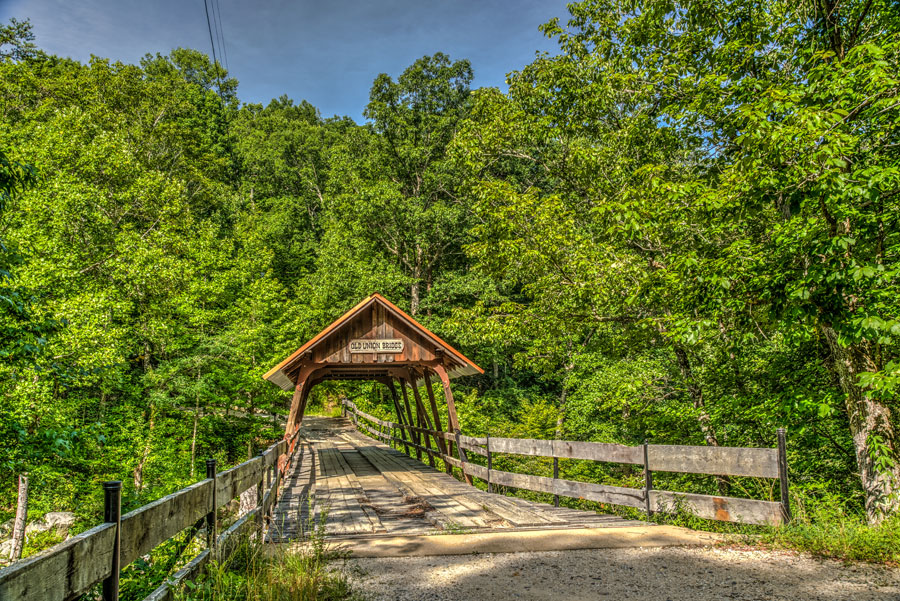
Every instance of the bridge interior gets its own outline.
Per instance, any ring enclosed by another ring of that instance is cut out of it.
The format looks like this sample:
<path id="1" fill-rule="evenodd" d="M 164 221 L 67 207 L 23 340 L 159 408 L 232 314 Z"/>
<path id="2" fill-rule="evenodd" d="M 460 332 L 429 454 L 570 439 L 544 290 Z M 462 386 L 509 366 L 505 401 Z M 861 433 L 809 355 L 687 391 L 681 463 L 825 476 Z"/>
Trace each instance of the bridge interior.
<path id="1" fill-rule="evenodd" d="M 275 510 L 269 536 L 270 542 L 286 542 L 300 538 L 322 522 L 327 538 L 375 536 L 422 535 L 426 534 L 549 529 L 597 528 L 640 525 L 634 521 L 587 511 L 574 510 L 483 491 L 458 480 L 361 433 L 347 419 L 307 416 L 303 421 L 282 496 Z"/>

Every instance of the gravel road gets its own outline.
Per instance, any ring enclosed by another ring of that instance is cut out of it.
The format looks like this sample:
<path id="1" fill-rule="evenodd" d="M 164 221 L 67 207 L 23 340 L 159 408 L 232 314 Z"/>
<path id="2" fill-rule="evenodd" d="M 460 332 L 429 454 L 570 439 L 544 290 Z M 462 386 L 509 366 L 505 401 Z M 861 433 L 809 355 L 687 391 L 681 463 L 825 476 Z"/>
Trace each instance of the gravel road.
<path id="1" fill-rule="evenodd" d="M 845 564 L 829 560 L 820 560 L 792 553 L 707 547 L 669 547 L 586 550 L 423 557 L 358 559 L 348 560 L 344 567 L 355 589 L 370 601 L 394 601 L 607 600 L 688 601 L 725 599 L 746 601 L 807 600 L 900 601 L 900 570 L 863 564 Z"/>

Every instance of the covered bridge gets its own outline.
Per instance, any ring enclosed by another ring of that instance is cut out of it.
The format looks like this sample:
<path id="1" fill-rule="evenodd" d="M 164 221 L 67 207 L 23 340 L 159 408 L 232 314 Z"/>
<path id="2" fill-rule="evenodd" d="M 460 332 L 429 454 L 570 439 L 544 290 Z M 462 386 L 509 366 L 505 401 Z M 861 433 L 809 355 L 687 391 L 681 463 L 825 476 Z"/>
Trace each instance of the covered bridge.
<path id="1" fill-rule="evenodd" d="M 457 433 L 460 429 L 450 384 L 451 378 L 484 373 L 481 368 L 381 295 L 373 294 L 360 302 L 264 375 L 265 379 L 284 389 L 294 391 L 285 433 L 291 435 L 302 421 L 310 391 L 316 384 L 328 380 L 368 380 L 382 383 L 390 389 L 398 423 L 425 429 Z M 432 383 L 440 383 L 446 404 L 449 422 L 444 430 Z M 426 408 L 419 392 L 419 386 L 423 381 L 426 388 L 430 413 Z M 437 436 L 435 441 L 442 453 L 447 453 L 447 441 Z M 411 389 L 415 408 L 411 406 L 407 386 Z M 402 404 L 397 392 L 402 390 Z"/>

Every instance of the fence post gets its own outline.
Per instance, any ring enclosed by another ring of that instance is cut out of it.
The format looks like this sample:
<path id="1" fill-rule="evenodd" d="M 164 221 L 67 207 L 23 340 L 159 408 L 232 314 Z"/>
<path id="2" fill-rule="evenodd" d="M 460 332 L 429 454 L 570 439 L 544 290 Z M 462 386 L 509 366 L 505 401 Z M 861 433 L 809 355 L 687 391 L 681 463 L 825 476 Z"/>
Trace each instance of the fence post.
<path id="1" fill-rule="evenodd" d="M 559 464 L 558 457 L 554 456 L 553 459 L 553 479 L 558 481 L 559 475 Z M 560 497 L 559 499 L 559 494 L 554 494 L 554 506 L 559 508 Z M 554 487 L 556 486 L 556 482 L 554 482 Z"/>
<path id="2" fill-rule="evenodd" d="M 115 524 L 115 533 L 111 565 L 111 574 L 102 582 L 102 601 L 117 601 L 119 596 L 120 558 L 121 526 L 121 481 L 106 481 L 104 485 L 104 522 Z"/>
<path id="3" fill-rule="evenodd" d="M 465 464 L 467 461 L 467 456 L 465 451 L 461 445 L 461 431 L 457 428 L 454 433 L 455 437 L 455 441 L 457 446 L 457 450 L 461 463 L 463 464 L 461 470 L 464 481 L 466 478 Z"/>
<path id="4" fill-rule="evenodd" d="M 207 538 L 207 547 L 210 552 L 210 558 L 216 559 L 217 531 L 217 476 L 216 459 L 206 459 L 206 471 L 207 478 L 212 480 L 211 497 L 211 509 L 206 516 Z"/>
<path id="5" fill-rule="evenodd" d="M 493 492 L 493 486 L 491 480 L 492 458 L 490 447 L 490 436 L 486 434 L 486 441 L 487 467 L 487 484 L 488 492 L 491 493 Z"/>
<path id="6" fill-rule="evenodd" d="M 652 510 L 651 506 L 650 493 L 653 487 L 652 484 L 652 473 L 649 467 L 649 454 L 648 449 L 649 445 L 646 439 L 643 445 L 644 473 L 645 487 L 644 486 L 645 508 L 648 518 L 652 516 Z"/>
<path id="7" fill-rule="evenodd" d="M 786 448 L 786 428 L 777 428 L 778 452 L 778 466 L 780 485 L 781 503 L 784 520 L 786 524 L 790 522 L 792 518 L 790 506 Z"/>

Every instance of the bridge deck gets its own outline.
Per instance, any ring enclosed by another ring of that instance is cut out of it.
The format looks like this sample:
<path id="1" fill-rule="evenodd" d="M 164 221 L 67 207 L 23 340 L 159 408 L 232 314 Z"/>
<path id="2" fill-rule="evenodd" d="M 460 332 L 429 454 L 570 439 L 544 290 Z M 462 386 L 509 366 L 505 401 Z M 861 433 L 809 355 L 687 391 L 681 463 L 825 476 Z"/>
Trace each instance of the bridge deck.
<path id="1" fill-rule="evenodd" d="M 284 542 L 298 538 L 323 520 L 327 537 L 354 537 L 376 535 L 411 535 L 437 533 L 478 532 L 543 529 L 559 529 L 635 526 L 643 523 L 612 516 L 564 508 L 481 491 L 358 432 L 347 419 L 308 416 L 304 420 L 299 442 L 292 460 L 292 470 L 286 477 L 284 492 L 275 510 L 269 536 L 272 542 Z"/>

